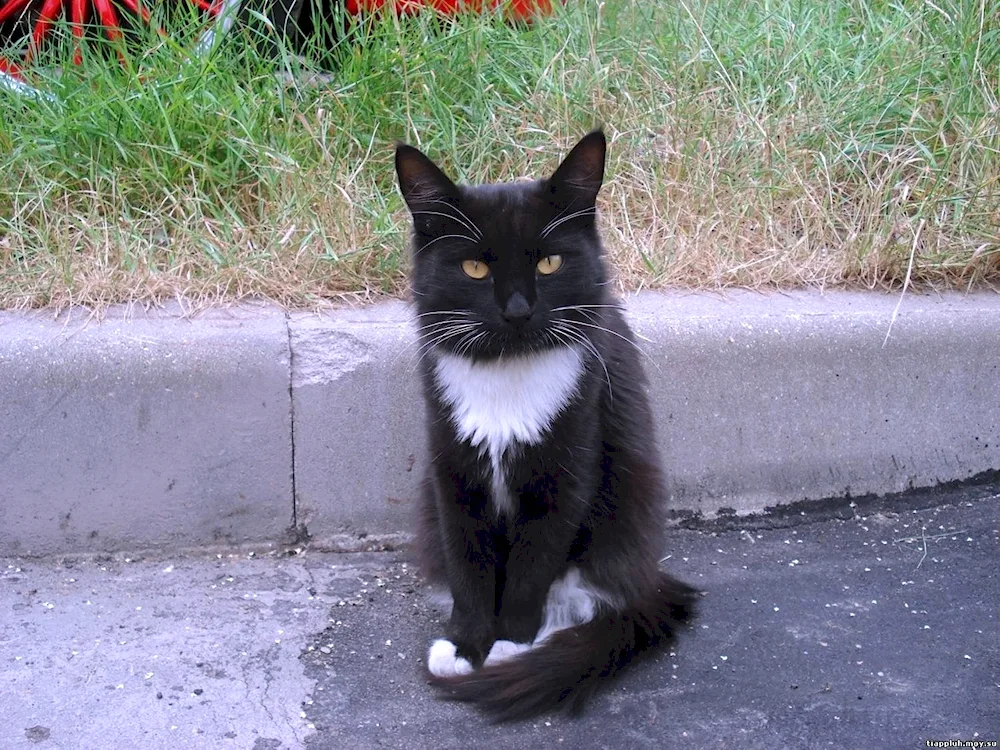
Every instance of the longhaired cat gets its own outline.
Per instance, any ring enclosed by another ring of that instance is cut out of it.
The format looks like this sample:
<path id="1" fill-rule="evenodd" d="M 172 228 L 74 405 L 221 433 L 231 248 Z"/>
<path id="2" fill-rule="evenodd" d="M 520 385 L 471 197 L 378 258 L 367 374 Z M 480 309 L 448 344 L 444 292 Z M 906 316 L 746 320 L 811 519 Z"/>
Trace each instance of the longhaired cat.
<path id="1" fill-rule="evenodd" d="M 423 487 L 419 535 L 425 576 L 449 589 L 454 601 L 446 634 L 431 645 L 426 666 L 445 698 L 473 702 L 500 720 L 524 718 L 558 707 L 578 710 L 597 687 L 641 654 L 668 641 L 693 612 L 694 590 L 661 571 L 665 497 L 642 370 L 633 336 L 610 292 L 594 205 L 603 180 L 607 140 L 600 130 L 583 137 L 549 179 L 505 184 L 456 185 L 422 152 L 401 143 L 396 150 L 396 168 L 400 189 L 413 218 L 413 291 L 423 355 L 420 366 L 427 406 L 431 462 Z"/>

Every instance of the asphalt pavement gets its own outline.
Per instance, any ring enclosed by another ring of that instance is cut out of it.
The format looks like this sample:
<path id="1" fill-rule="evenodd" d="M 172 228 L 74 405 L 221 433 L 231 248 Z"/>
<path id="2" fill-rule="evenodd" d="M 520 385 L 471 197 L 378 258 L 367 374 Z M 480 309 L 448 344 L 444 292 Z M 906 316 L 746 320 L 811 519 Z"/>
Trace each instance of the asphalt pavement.
<path id="1" fill-rule="evenodd" d="M 431 601 L 405 551 L 332 555 L 303 548 L 267 553 L 220 551 L 182 556 L 111 556 L 40 560 L 7 558 L 0 565 L 0 747 L 77 748 L 519 748 L 925 748 L 930 741 L 1000 742 L 1000 483 L 946 490 L 918 503 L 846 503 L 809 514 L 722 520 L 671 529 L 666 540 L 664 567 L 703 590 L 700 615 L 672 650 L 626 671 L 577 718 L 555 714 L 519 724 L 494 726 L 467 706 L 441 702 L 425 682 L 422 661 L 429 641 L 440 633 L 444 613 Z"/>

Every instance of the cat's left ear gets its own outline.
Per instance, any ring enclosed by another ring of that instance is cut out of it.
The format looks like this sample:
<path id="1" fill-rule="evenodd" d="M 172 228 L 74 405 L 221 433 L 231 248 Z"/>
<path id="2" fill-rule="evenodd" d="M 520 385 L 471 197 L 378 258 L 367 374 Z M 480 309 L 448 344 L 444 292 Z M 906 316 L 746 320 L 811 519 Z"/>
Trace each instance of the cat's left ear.
<path id="1" fill-rule="evenodd" d="M 416 148 L 401 143 L 396 146 L 395 165 L 401 193 L 411 212 L 419 210 L 422 206 L 439 201 L 453 202 L 457 200 L 458 190 L 452 181 L 426 156 Z"/>
<path id="2" fill-rule="evenodd" d="M 590 133 L 578 142 L 561 163 L 549 181 L 550 189 L 557 202 L 584 207 L 593 206 L 603 182 L 606 154 L 606 139 L 602 131 L 598 129 Z"/>

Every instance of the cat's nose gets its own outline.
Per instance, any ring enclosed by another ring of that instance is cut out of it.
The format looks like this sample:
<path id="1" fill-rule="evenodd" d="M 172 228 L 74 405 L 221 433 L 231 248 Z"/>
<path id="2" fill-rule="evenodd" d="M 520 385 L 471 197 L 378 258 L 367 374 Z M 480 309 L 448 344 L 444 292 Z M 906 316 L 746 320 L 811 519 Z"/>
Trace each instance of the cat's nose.
<path id="1" fill-rule="evenodd" d="M 534 308 L 520 292 L 514 292 L 508 299 L 503 311 L 503 317 L 509 323 L 517 325 L 521 325 L 527 322 L 530 318 Z"/>

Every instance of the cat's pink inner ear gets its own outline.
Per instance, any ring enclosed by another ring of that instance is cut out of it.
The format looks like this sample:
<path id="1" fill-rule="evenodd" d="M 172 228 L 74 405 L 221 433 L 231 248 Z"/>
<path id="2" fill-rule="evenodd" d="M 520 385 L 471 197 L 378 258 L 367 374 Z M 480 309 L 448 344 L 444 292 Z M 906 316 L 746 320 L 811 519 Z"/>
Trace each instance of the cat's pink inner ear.
<path id="1" fill-rule="evenodd" d="M 568 193 L 576 197 L 590 202 L 594 202 L 603 182 L 606 154 L 606 140 L 602 130 L 597 130 L 587 135 L 576 144 L 557 169 L 549 182 L 555 191 Z"/>

